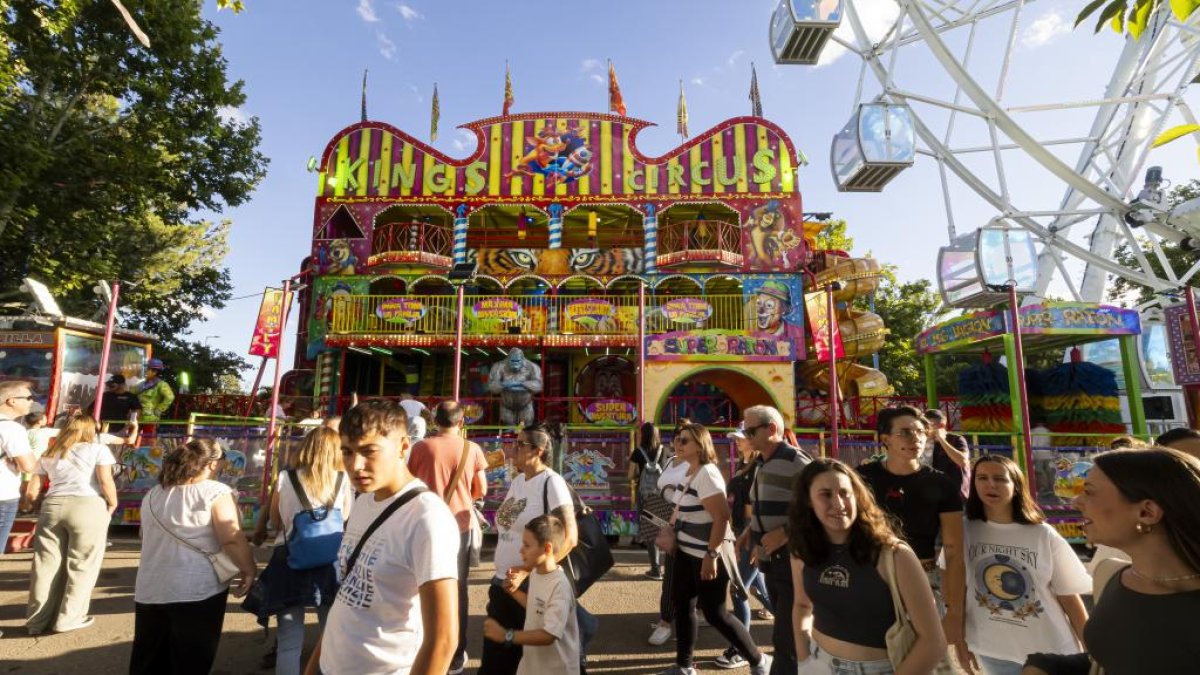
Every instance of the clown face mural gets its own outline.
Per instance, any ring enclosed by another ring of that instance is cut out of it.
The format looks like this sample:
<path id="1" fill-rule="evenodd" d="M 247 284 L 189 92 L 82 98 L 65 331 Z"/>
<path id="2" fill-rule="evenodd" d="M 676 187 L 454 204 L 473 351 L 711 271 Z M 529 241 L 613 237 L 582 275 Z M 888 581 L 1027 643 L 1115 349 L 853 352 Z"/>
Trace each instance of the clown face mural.
<path id="1" fill-rule="evenodd" d="M 787 328 L 785 317 L 790 311 L 790 297 L 788 288 L 780 282 L 768 281 L 761 286 L 754 297 L 755 309 L 755 327 L 757 331 L 774 336 L 782 336 L 786 334 Z"/>

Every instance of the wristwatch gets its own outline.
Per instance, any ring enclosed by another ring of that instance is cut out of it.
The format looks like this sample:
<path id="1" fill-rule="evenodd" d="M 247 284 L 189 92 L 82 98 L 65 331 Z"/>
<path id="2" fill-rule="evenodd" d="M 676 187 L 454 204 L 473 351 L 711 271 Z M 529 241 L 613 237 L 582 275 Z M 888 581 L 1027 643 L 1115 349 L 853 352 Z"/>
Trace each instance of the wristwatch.
<path id="1" fill-rule="evenodd" d="M 715 559 L 719 558 L 720 554 L 720 549 L 714 549 L 710 548 L 707 552 L 707 557 L 711 559 Z"/>
<path id="2" fill-rule="evenodd" d="M 506 647 L 510 647 L 513 645 L 514 631 L 511 629 L 506 629 L 505 634 L 505 641 L 504 643 Z"/>

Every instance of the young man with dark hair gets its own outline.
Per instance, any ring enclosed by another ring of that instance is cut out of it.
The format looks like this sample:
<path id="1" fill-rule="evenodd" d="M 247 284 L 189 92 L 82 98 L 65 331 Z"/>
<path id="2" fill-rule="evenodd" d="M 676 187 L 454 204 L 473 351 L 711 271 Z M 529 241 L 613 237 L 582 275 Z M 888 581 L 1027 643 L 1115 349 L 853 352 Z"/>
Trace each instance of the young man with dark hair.
<path id="1" fill-rule="evenodd" d="M 877 430 L 887 453 L 883 461 L 864 464 L 856 469 L 871 488 L 877 503 L 900 521 L 905 539 L 920 559 L 936 595 L 943 595 L 946 608 L 943 625 L 947 642 L 958 650 L 961 662 L 967 657 L 964 636 L 965 565 L 963 555 L 963 501 L 958 483 L 941 472 L 920 463 L 929 435 L 928 423 L 921 411 L 911 406 L 882 409 L 877 416 Z M 945 559 L 945 577 L 937 566 L 939 534 Z"/>
<path id="2" fill-rule="evenodd" d="M 969 446 L 965 437 L 948 432 L 946 416 L 939 409 L 928 409 L 924 415 L 930 427 L 930 438 L 933 442 L 931 449 L 931 467 L 960 482 L 960 493 L 963 499 L 968 497 L 970 485 L 970 467 Z"/>
<path id="3" fill-rule="evenodd" d="M 411 472 L 445 500 L 457 522 L 459 535 L 459 550 L 457 560 L 458 584 L 458 644 L 447 675 L 457 675 L 465 670 L 468 614 L 467 584 L 469 575 L 470 551 L 472 528 L 476 527 L 473 502 L 485 496 L 487 487 L 487 460 L 480 446 L 466 439 L 464 425 L 465 417 L 462 405 L 454 401 L 443 401 L 437 405 L 434 411 L 436 434 L 415 443 L 407 466 Z"/>
<path id="4" fill-rule="evenodd" d="M 1200 432 L 1187 427 L 1182 427 L 1169 430 L 1157 437 L 1155 445 L 1174 449 L 1196 457 L 1200 458 Z"/>
<path id="5" fill-rule="evenodd" d="M 440 675 L 448 670 L 458 638 L 457 568 L 458 539 L 443 535 L 455 527 L 455 519 L 441 499 L 410 473 L 404 461 L 410 449 L 408 417 L 402 408 L 389 401 L 377 400 L 361 404 L 347 411 L 340 425 L 344 465 L 358 496 L 339 551 L 337 563 L 341 584 L 321 639 L 305 671 L 311 675 L 355 675 L 372 673 Z"/>

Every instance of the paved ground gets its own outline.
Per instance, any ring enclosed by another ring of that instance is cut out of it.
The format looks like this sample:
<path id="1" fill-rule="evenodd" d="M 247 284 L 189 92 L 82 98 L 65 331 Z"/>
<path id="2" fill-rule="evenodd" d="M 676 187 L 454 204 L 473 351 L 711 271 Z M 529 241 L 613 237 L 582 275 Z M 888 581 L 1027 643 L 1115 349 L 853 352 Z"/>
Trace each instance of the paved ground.
<path id="1" fill-rule="evenodd" d="M 17 673 L 21 675 L 82 672 L 100 675 L 126 673 L 133 629 L 133 588 L 139 557 L 139 546 L 134 529 L 115 529 L 90 610 L 97 620 L 93 627 L 69 634 L 26 637 L 23 623 L 28 590 L 31 555 L 27 553 L 0 557 L 0 642 L 0 674 Z M 624 549 L 616 550 L 617 566 L 585 596 L 583 604 L 601 619 L 601 628 L 591 647 L 590 673 L 655 673 L 669 666 L 673 659 L 674 641 L 660 647 L 648 646 L 649 623 L 656 618 L 660 584 L 641 576 L 647 567 L 644 550 Z M 214 674 L 229 675 L 260 672 L 257 665 L 267 643 L 263 632 L 252 616 L 240 610 L 240 601 L 229 602 L 222 640 Z M 471 618 L 470 667 L 477 668 L 482 638 L 482 620 L 491 565 L 487 562 L 471 576 Z M 725 646 L 713 629 L 701 627 L 697 653 L 698 668 L 715 671 L 712 661 Z M 769 643 L 769 625 L 757 621 L 751 631 L 760 645 Z M 309 613 L 309 649 L 316 637 L 316 617 Z M 723 672 L 746 673 L 748 668 Z"/>

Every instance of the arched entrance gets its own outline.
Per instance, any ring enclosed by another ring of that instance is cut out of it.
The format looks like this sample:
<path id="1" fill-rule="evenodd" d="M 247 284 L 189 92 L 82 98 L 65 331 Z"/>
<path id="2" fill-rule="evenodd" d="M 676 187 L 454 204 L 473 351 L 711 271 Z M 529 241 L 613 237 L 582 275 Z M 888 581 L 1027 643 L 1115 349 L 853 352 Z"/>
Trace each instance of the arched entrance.
<path id="1" fill-rule="evenodd" d="M 692 370 L 666 388 L 666 396 L 661 397 L 653 420 L 659 424 L 672 424 L 685 417 L 700 424 L 718 426 L 736 426 L 746 408 L 757 405 L 770 405 L 782 410 L 786 410 L 767 387 L 757 378 L 739 369 L 721 366 L 713 366 Z"/>

